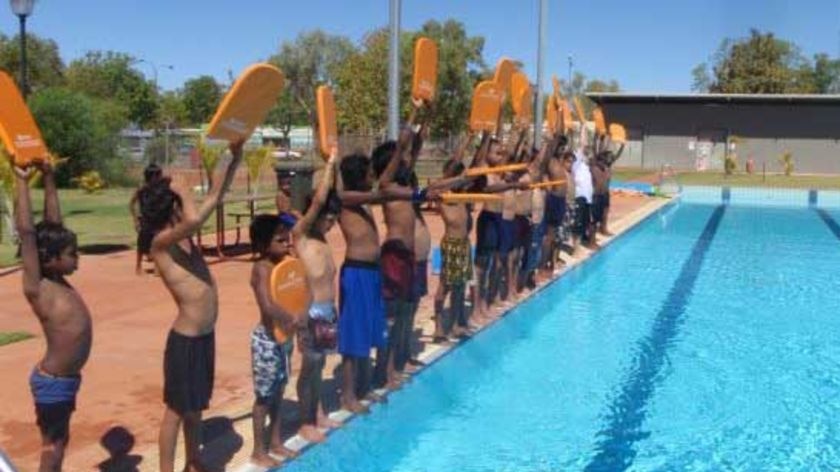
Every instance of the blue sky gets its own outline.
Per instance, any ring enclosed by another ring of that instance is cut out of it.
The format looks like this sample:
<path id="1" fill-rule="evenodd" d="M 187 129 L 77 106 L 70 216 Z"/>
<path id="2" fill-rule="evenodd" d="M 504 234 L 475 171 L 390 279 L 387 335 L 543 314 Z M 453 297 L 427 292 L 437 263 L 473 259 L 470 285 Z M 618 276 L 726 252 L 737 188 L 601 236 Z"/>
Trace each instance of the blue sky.
<path id="1" fill-rule="evenodd" d="M 226 82 L 229 68 L 235 75 L 248 64 L 271 55 L 283 40 L 291 39 L 304 30 L 319 28 L 359 41 L 367 30 L 388 24 L 388 0 L 39 0 L 29 24 L 30 31 L 56 39 L 66 62 L 92 49 L 114 49 L 158 63 L 160 85 L 168 90 L 179 86 L 185 79 L 209 73 Z M 836 57 L 840 48 L 840 0 L 781 1 L 777 0 L 619 0 L 581 1 L 549 0 L 549 28 L 547 72 L 567 76 L 567 56 L 572 53 L 576 69 L 592 77 L 618 80 L 624 90 L 639 92 L 689 92 L 692 66 L 707 59 L 723 38 L 745 36 L 751 27 L 771 31 L 800 45 L 805 53 L 827 52 Z M 486 37 L 485 57 L 492 65 L 503 54 L 523 61 L 531 79 L 535 79 L 537 0 L 403 0 L 402 25 L 408 29 L 416 28 L 428 19 L 456 18 L 466 24 L 468 32 Z M 11 35 L 17 32 L 17 21 L 4 0 L 0 6 L 0 32 Z M 152 68 L 142 64 L 137 67 L 151 78 Z M 162 66 L 167 64 L 175 66 L 171 71 Z"/>

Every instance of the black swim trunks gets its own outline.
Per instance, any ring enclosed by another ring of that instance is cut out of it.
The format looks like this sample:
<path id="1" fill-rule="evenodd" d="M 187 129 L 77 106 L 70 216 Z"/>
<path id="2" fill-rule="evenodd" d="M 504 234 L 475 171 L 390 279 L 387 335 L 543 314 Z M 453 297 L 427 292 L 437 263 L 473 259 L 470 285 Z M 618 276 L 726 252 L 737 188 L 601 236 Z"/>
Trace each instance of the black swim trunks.
<path id="1" fill-rule="evenodd" d="M 476 255 L 480 257 L 483 256 L 488 256 L 499 250 L 501 235 L 501 214 L 496 212 L 491 212 L 483 210 L 479 214 L 476 225 Z"/>
<path id="2" fill-rule="evenodd" d="M 186 336 L 170 330 L 164 356 L 164 402 L 171 409 L 179 414 L 203 411 L 208 408 L 213 389 L 215 365 L 215 337 L 214 332 L 195 337 Z"/>
<path id="3" fill-rule="evenodd" d="M 610 205 L 610 197 L 609 192 L 605 194 L 597 194 L 593 195 L 592 212 L 592 217 L 594 222 L 604 224 L 606 223 L 606 210 Z"/>
<path id="4" fill-rule="evenodd" d="M 577 197 L 575 201 L 576 205 L 575 215 L 576 213 L 576 233 L 584 242 L 588 242 L 589 232 L 589 225 L 591 224 L 590 203 L 583 197 Z"/>
<path id="5" fill-rule="evenodd" d="M 69 425 L 70 419 L 76 407 L 76 398 L 81 382 L 81 376 L 77 375 L 71 376 L 53 376 L 35 367 L 30 376 L 30 386 L 35 403 L 37 424 L 42 436 L 53 442 L 65 440 L 69 437 Z"/>

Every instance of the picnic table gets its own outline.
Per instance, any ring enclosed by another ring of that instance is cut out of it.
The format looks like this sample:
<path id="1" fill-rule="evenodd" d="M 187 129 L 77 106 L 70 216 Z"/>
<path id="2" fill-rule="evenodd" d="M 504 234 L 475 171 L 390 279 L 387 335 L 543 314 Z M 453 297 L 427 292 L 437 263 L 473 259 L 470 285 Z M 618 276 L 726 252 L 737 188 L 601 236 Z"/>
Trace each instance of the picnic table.
<path id="1" fill-rule="evenodd" d="M 246 218 L 250 221 L 254 218 L 257 210 L 257 203 L 264 201 L 274 201 L 274 194 L 255 196 L 251 195 L 245 196 L 229 196 L 219 203 L 215 211 L 216 215 L 215 232 L 216 240 L 215 247 L 217 256 L 221 259 L 226 259 L 225 250 L 227 246 L 226 241 L 226 216 L 232 216 L 235 220 L 236 238 L 234 242 L 228 249 L 239 246 L 241 240 L 242 220 Z M 244 211 L 225 213 L 225 204 L 248 203 L 248 209 Z M 199 246 L 203 247 L 201 242 L 202 232 L 200 229 L 197 236 Z"/>

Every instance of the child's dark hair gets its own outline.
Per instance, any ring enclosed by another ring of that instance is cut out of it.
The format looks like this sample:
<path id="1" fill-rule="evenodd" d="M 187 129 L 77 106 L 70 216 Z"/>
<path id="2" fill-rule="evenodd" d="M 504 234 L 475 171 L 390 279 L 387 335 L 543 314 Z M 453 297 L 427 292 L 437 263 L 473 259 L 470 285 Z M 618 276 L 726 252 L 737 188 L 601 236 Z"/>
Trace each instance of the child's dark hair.
<path id="1" fill-rule="evenodd" d="M 253 252 L 262 255 L 266 253 L 278 228 L 281 227 L 291 230 L 291 227 L 279 216 L 268 214 L 261 214 L 254 217 L 249 228 L 249 235 Z"/>
<path id="2" fill-rule="evenodd" d="M 144 227 L 154 232 L 158 232 L 167 226 L 171 222 L 176 210 L 182 209 L 182 201 L 180 196 L 170 188 L 171 179 L 166 176 L 148 183 L 144 191 L 140 196 L 141 222 Z"/>
<path id="3" fill-rule="evenodd" d="M 61 223 L 42 221 L 35 225 L 36 241 L 38 252 L 39 262 L 42 269 L 45 264 L 60 256 L 62 251 L 69 247 L 77 247 L 77 237 L 75 233 L 65 227 Z"/>
<path id="4" fill-rule="evenodd" d="M 343 183 L 346 190 L 355 191 L 369 191 L 370 189 L 367 181 L 370 165 L 370 159 L 365 155 L 360 153 L 356 153 L 345 157 L 341 161 L 340 170 Z"/>
<path id="5" fill-rule="evenodd" d="M 384 142 L 375 148 L 372 153 L 372 163 L 375 177 L 379 178 L 389 163 L 397 148 L 397 142 L 393 140 L 389 140 Z"/>
<path id="6" fill-rule="evenodd" d="M 372 163 L 375 176 L 379 178 L 387 167 L 391 159 L 400 159 L 400 156 L 393 156 L 397 148 L 397 141 L 390 140 L 381 144 L 375 148 L 372 154 Z M 413 172 L 405 163 L 401 161 L 397 170 L 394 175 L 393 181 L 401 186 L 414 187 L 412 183 L 412 176 Z"/>
<path id="7" fill-rule="evenodd" d="M 156 163 L 151 163 L 145 167 L 144 172 L 144 183 L 147 184 L 162 177 L 162 169 Z"/>

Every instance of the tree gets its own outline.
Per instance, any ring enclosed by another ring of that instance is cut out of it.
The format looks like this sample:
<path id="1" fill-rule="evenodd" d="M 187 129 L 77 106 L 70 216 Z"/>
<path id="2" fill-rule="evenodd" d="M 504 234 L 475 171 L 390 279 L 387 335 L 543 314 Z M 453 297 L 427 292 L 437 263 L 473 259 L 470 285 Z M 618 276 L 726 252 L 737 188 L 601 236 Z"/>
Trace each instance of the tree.
<path id="1" fill-rule="evenodd" d="M 596 104 L 586 97 L 586 93 L 613 93 L 622 91 L 620 85 L 614 78 L 608 81 L 597 79 L 587 79 L 586 75 L 580 72 L 575 72 L 573 76 L 571 85 L 565 80 L 560 79 L 560 89 L 569 102 L 569 106 L 573 106 L 571 101 L 575 96 L 579 99 L 587 116 L 595 108 Z"/>
<path id="2" fill-rule="evenodd" d="M 27 54 L 28 82 L 30 91 L 34 92 L 44 88 L 64 84 L 64 64 L 60 56 L 58 45 L 52 39 L 45 39 L 27 32 Z M 18 80 L 21 60 L 20 56 L 19 35 L 10 39 L 0 33 L 0 67 Z"/>
<path id="3" fill-rule="evenodd" d="M 709 76 L 706 62 L 699 64 L 692 69 L 692 91 L 700 93 L 705 93 L 709 92 L 711 85 L 711 79 Z"/>
<path id="4" fill-rule="evenodd" d="M 124 109 L 109 101 L 92 98 L 82 93 L 63 87 L 41 89 L 31 97 L 30 108 L 39 126 L 46 144 L 53 153 L 62 158 L 68 158 L 67 163 L 56 169 L 57 182 L 62 185 L 66 185 L 86 171 L 97 170 L 110 181 L 119 180 L 124 174 L 122 167 L 122 161 L 117 151 L 119 132 L 127 122 Z"/>
<path id="5" fill-rule="evenodd" d="M 826 94 L 833 94 L 840 93 L 840 59 L 836 59 L 832 60 L 828 55 L 824 53 L 814 55 L 813 80 L 817 93 Z"/>
<path id="6" fill-rule="evenodd" d="M 183 99 L 178 92 L 169 91 L 164 93 L 160 96 L 157 117 L 158 127 L 164 128 L 168 127 L 173 128 L 181 127 L 189 123 L 189 116 L 188 111 Z"/>
<path id="7" fill-rule="evenodd" d="M 388 61 L 388 30 L 379 29 L 367 35 L 363 42 L 362 48 L 347 58 L 338 70 L 336 76 L 336 90 L 335 97 L 339 130 L 378 133 L 386 126 L 387 117 Z M 405 85 L 405 54 L 401 54 L 401 83 Z M 407 42 L 404 38 L 401 42 L 401 49 L 405 49 L 402 44 Z M 404 36 L 411 33 L 403 33 Z"/>
<path id="8" fill-rule="evenodd" d="M 293 42 L 284 41 L 280 46 L 278 53 L 267 60 L 281 69 L 285 75 L 287 89 L 294 101 L 279 99 L 278 106 L 289 107 L 293 117 L 307 116 L 306 122 L 314 127 L 316 122 L 315 109 L 315 91 L 318 86 L 324 84 L 333 86 L 338 68 L 352 55 L 356 48 L 347 37 L 328 34 L 320 30 L 301 32 Z"/>
<path id="9" fill-rule="evenodd" d="M 157 94 L 154 84 L 146 80 L 142 73 L 131 67 L 137 60 L 128 54 L 110 51 L 89 51 L 81 58 L 71 62 L 66 71 L 68 87 L 96 98 L 115 101 L 126 108 L 129 120 L 144 128 L 154 125 L 157 114 L 158 103 Z"/>
<path id="10" fill-rule="evenodd" d="M 212 76 L 204 75 L 185 82 L 181 95 L 189 123 L 197 126 L 209 122 L 220 102 L 222 97 L 222 88 Z"/>
<path id="11" fill-rule="evenodd" d="M 776 38 L 772 33 L 763 33 L 753 28 L 749 37 L 736 40 L 727 39 L 722 42 L 714 59 L 713 70 L 714 80 L 709 87 L 710 91 L 720 93 L 746 93 L 750 94 L 763 93 L 771 94 L 792 93 L 812 93 L 817 89 L 814 83 L 813 70 L 810 63 L 793 43 Z"/>
<path id="12" fill-rule="evenodd" d="M 432 136 L 437 138 L 456 135 L 465 130 L 470 109 L 473 87 L 487 72 L 482 56 L 484 38 L 468 36 L 463 24 L 454 20 L 448 20 L 443 23 L 432 21 L 426 22 L 419 31 L 403 33 L 400 39 L 400 56 L 401 86 L 400 91 L 401 115 L 404 119 L 410 113 L 414 45 L 419 36 L 428 37 L 438 44 L 438 78 L 431 127 Z M 361 48 L 342 65 L 336 78 L 337 86 L 336 98 L 338 111 L 339 127 L 352 130 L 382 132 L 387 122 L 387 88 L 389 37 L 387 29 L 379 29 L 369 34 L 365 39 Z"/>

